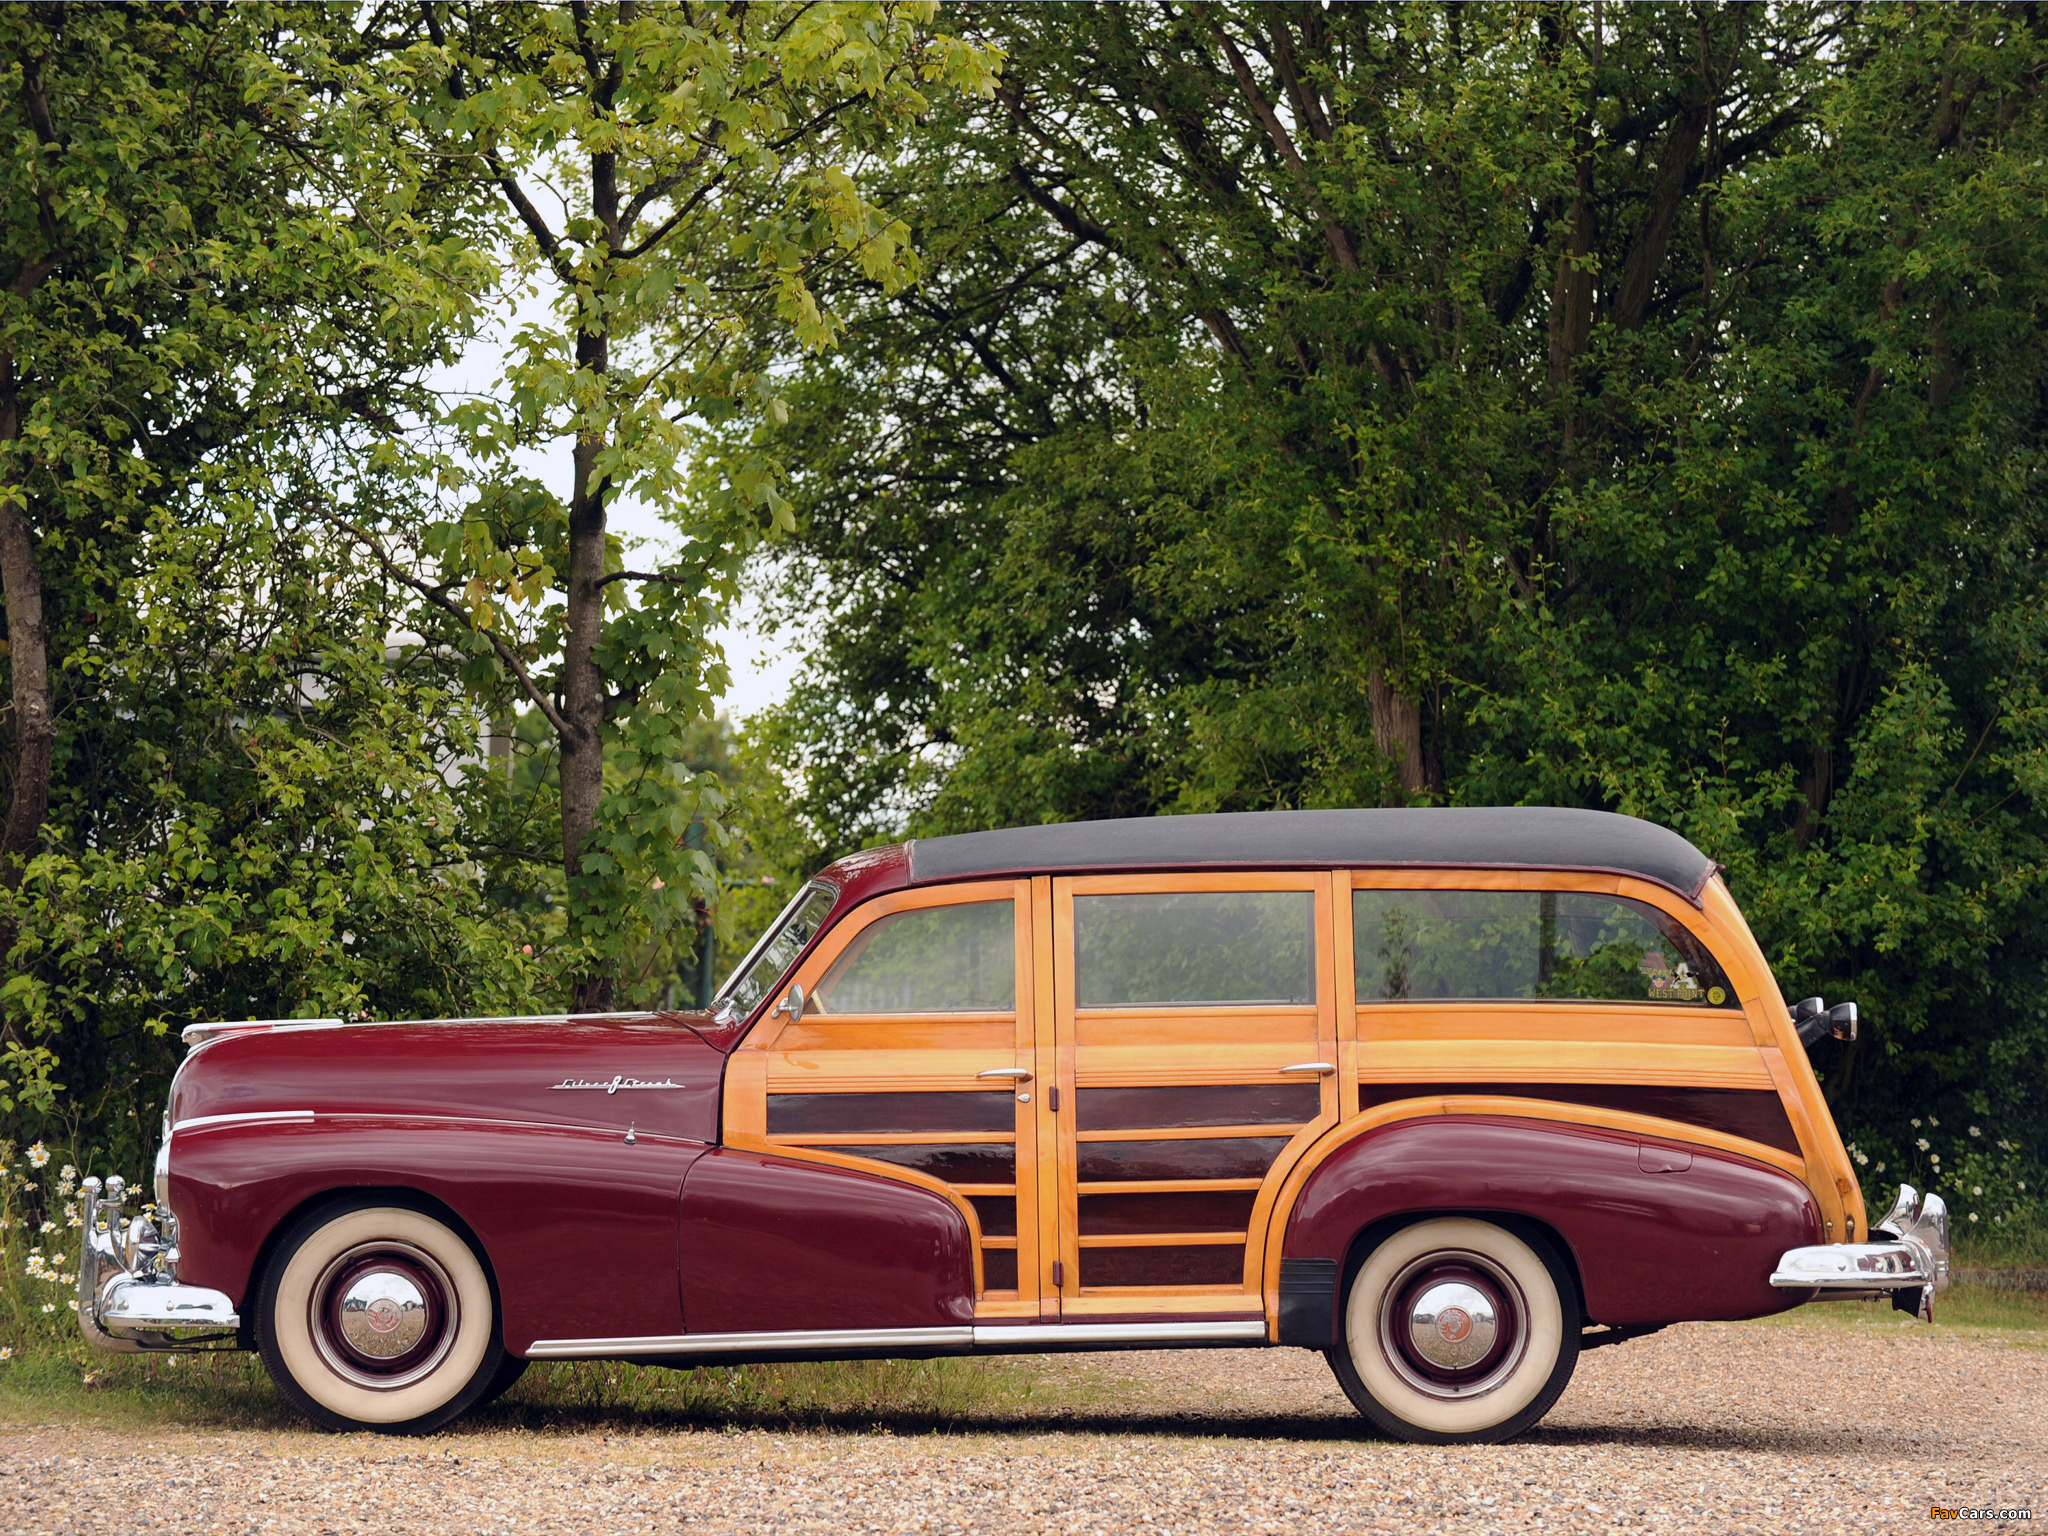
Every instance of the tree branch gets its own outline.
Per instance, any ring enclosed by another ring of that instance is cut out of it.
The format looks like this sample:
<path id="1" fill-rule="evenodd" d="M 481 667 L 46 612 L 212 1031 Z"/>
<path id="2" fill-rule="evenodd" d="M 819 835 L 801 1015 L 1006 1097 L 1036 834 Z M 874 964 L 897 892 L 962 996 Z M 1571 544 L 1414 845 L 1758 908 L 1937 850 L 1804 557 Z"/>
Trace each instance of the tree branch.
<path id="1" fill-rule="evenodd" d="M 494 631 L 477 626 L 472 615 L 448 597 L 443 590 L 416 577 L 396 563 L 374 536 L 350 520 L 316 510 L 316 514 L 348 534 L 367 550 L 388 576 L 415 591 L 431 605 L 451 616 L 488 641 L 501 660 L 513 671 L 527 696 L 559 734 L 566 737 L 572 733 L 569 725 L 534 679 L 528 667 L 506 641 Z"/>

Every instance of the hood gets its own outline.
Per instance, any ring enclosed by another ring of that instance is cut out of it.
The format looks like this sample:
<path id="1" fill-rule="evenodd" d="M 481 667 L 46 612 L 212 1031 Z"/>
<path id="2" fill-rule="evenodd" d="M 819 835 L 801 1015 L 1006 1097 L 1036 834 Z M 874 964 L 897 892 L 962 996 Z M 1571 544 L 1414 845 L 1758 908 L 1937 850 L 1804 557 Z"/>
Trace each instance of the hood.
<path id="1" fill-rule="evenodd" d="M 637 1131 L 715 1142 L 724 1053 L 680 1014 L 649 1014 L 620 1017 L 587 1016 L 350 1024 L 316 1021 L 221 1027 L 218 1036 L 194 1029 L 199 1042 L 176 1077 L 169 1108 L 173 1127 L 218 1117 L 310 1111 L 321 1115 L 408 1116 L 503 1121 Z"/>

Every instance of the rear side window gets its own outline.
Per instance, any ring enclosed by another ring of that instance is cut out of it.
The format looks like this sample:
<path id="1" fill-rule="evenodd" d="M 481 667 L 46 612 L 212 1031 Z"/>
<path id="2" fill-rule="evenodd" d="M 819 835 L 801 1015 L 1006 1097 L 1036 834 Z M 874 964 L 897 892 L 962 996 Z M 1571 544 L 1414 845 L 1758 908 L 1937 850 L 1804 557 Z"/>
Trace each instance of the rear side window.
<path id="1" fill-rule="evenodd" d="M 1000 900 L 911 910 L 880 918 L 857 935 L 818 984 L 814 999 L 818 1011 L 829 1014 L 991 1011 L 1014 1012 L 1016 967 L 1014 901 Z"/>
<path id="2" fill-rule="evenodd" d="M 1711 954 L 1684 926 L 1647 904 L 1619 897 L 1567 892 L 1372 889 L 1353 892 L 1354 952 L 1359 1002 L 1390 1001 L 1549 999 L 1631 1001 L 1712 1007 L 1733 1006 L 1732 988 Z"/>
<path id="3" fill-rule="evenodd" d="M 1143 1006 L 1314 1003 L 1316 986 L 1313 956 L 1313 895 L 1306 891 L 1086 895 L 1073 898 L 1076 995 L 1080 1009 Z"/>

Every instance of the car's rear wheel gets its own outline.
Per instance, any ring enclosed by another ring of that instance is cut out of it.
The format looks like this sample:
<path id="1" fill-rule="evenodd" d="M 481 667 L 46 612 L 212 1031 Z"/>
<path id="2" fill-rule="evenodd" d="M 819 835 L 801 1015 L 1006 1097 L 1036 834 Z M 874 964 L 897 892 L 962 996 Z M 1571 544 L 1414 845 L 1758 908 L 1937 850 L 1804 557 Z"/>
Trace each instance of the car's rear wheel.
<path id="1" fill-rule="evenodd" d="M 1342 1388 L 1365 1417 L 1392 1437 L 1424 1443 L 1496 1442 L 1510 1438 L 1539 1421 L 1561 1395 L 1575 1367 L 1581 1328 L 1576 1287 L 1555 1249 L 1533 1233 L 1518 1235 L 1492 1223 L 1468 1217 L 1421 1221 L 1392 1233 L 1364 1258 L 1351 1282 L 1344 1306 L 1342 1340 L 1329 1357 Z"/>
<path id="2" fill-rule="evenodd" d="M 504 1362 L 490 1282 L 482 1260 L 464 1238 L 431 1214 L 402 1206 L 364 1203 L 329 1206 L 306 1215 L 283 1237 L 259 1287 L 255 1320 L 258 1348 L 278 1388 L 301 1412 L 328 1429 L 424 1434 L 477 1405 L 498 1379 Z"/>

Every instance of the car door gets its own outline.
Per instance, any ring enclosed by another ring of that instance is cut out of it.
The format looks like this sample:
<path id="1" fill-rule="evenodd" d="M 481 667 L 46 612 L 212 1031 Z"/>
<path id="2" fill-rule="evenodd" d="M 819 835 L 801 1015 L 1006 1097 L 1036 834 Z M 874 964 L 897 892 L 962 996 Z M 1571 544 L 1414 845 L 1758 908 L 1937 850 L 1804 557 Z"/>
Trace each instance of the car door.
<path id="1" fill-rule="evenodd" d="M 725 1144 L 803 1161 L 867 1171 L 945 1194 L 969 1220 L 976 1249 L 976 1317 L 1035 1315 L 1038 1271 L 1033 977 L 1028 881 L 992 881 L 899 892 L 876 898 L 837 923 L 739 1050 L 727 1070 Z"/>
<path id="2" fill-rule="evenodd" d="M 1054 1039 L 1052 1067 L 1058 1102 L 1049 1113 L 1053 1194 L 1044 1217 L 1045 1287 L 1065 1320 L 1154 1314 L 1239 1316 L 1261 1311 L 1265 1229 L 1273 1198 L 1294 1157 L 1340 1116 L 1331 880 L 1327 874 L 1190 874 L 1063 877 L 1052 880 Z"/>

